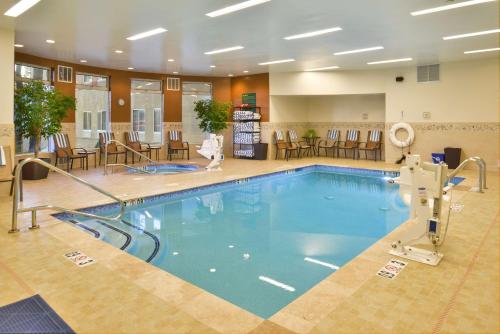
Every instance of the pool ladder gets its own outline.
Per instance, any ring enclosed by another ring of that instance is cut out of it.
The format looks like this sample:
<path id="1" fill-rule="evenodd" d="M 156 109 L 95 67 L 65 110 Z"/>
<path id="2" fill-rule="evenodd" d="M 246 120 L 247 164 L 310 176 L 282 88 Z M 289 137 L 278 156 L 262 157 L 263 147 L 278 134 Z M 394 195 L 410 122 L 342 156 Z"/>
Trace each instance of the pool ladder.
<path id="1" fill-rule="evenodd" d="M 477 186 L 478 192 L 483 193 L 485 188 L 486 189 L 487 189 L 486 178 L 486 164 L 484 160 L 480 157 L 470 157 L 462 162 L 454 171 L 448 174 L 448 183 L 454 177 L 470 163 L 473 162 L 479 167 L 479 173 L 478 188 Z"/>
<path id="2" fill-rule="evenodd" d="M 108 164 L 108 144 L 113 143 L 117 144 L 119 146 L 123 147 L 126 151 L 130 151 L 133 153 L 138 155 L 148 161 L 148 163 L 154 165 L 158 165 L 158 163 L 145 155 L 137 151 L 117 140 L 113 139 L 106 142 L 105 147 L 105 156 L 104 175 L 107 175 L 108 167 L 112 167 L 119 166 L 128 168 L 136 171 L 142 173 L 151 174 L 155 174 L 157 169 L 153 172 L 147 170 L 143 168 L 140 168 L 128 165 L 124 163 L 120 163 Z"/>
<path id="3" fill-rule="evenodd" d="M 35 229 L 39 228 L 37 221 L 37 211 L 44 210 L 51 210 L 64 212 L 91 218 L 110 221 L 120 221 L 125 211 L 126 202 L 120 199 L 108 192 L 88 182 L 65 171 L 37 158 L 30 157 L 21 161 L 16 168 L 15 172 L 13 197 L 12 220 L 11 228 L 8 233 L 14 233 L 19 232 L 18 225 L 18 213 L 31 212 L 31 225 L 30 229 Z M 114 217 L 106 217 L 78 211 L 51 205 L 44 205 L 19 208 L 19 202 L 22 202 L 21 185 L 22 180 L 21 176 L 22 169 L 24 165 L 31 162 L 41 165 L 57 173 L 70 178 L 85 186 L 90 188 L 116 201 L 120 206 L 120 211 L 118 215 Z"/>

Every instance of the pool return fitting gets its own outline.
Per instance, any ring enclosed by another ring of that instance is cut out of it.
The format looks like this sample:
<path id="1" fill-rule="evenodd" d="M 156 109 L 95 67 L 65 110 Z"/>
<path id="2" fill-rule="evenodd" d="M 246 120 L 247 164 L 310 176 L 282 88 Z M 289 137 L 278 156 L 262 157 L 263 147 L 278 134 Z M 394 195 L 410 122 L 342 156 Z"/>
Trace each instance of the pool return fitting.
<path id="1" fill-rule="evenodd" d="M 454 185 L 448 182 L 470 162 L 475 162 L 479 167 L 479 184 L 478 191 L 482 193 L 486 186 L 486 164 L 482 158 L 476 157 L 467 159 L 452 173 L 448 174 L 448 167 L 445 163 L 435 164 L 426 162 L 422 163 L 419 155 L 409 155 L 406 160 L 406 165 L 400 168 L 400 177 L 390 180 L 400 185 L 400 195 L 405 203 L 410 206 L 410 227 L 403 232 L 401 239 L 393 243 L 389 254 L 434 266 L 438 265 L 443 256 L 439 251 L 445 240 L 448 229 L 451 210 L 451 192 Z M 445 227 L 442 226 L 443 219 L 442 215 L 443 203 L 447 199 L 449 203 Z M 435 250 L 430 250 L 414 247 L 417 244 L 430 244 Z"/>
<path id="2" fill-rule="evenodd" d="M 65 171 L 37 158 L 30 157 L 21 161 L 16 168 L 15 172 L 14 185 L 11 230 L 10 228 L 9 233 L 14 233 L 19 232 L 18 223 L 18 213 L 31 212 L 31 225 L 30 229 L 38 229 L 39 227 L 37 220 L 37 211 L 44 210 L 51 210 L 64 212 L 91 218 L 110 221 L 120 221 L 125 212 L 126 202 L 120 199 L 108 192 L 88 182 Z M 78 211 L 52 205 L 45 205 L 29 207 L 19 208 L 19 204 L 22 200 L 21 193 L 21 183 L 22 167 L 29 162 L 39 164 L 57 173 L 70 178 L 81 184 L 94 190 L 101 194 L 110 198 L 120 205 L 120 210 L 119 214 L 113 217 L 106 217 Z"/>

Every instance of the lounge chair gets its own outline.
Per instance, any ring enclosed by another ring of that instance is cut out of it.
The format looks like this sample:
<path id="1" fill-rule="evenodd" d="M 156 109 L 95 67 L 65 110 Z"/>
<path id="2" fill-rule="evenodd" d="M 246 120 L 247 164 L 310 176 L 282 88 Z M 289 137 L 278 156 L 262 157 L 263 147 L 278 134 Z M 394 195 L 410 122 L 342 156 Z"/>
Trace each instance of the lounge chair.
<path id="1" fill-rule="evenodd" d="M 320 140 L 318 144 L 318 148 L 317 153 L 318 157 L 320 154 L 320 150 L 323 149 L 325 150 L 325 156 L 328 156 L 328 150 L 331 149 L 332 151 L 332 157 L 336 156 L 335 155 L 335 150 L 336 152 L 338 157 L 338 151 L 340 135 L 340 131 L 336 129 L 330 129 L 327 131 L 327 135 L 325 140 Z"/>
<path id="2" fill-rule="evenodd" d="M 341 141 L 339 144 L 338 151 L 343 150 L 344 152 L 344 157 L 347 157 L 347 151 L 352 151 L 352 155 L 353 159 L 356 159 L 357 149 L 359 145 L 360 131 L 351 129 L 347 131 L 346 135 L 346 139 L 345 141 Z"/>
<path id="3" fill-rule="evenodd" d="M 187 160 L 191 159 L 190 158 L 189 151 L 189 143 L 186 141 L 182 141 L 182 132 L 177 130 L 168 131 L 167 155 L 167 157 L 171 162 L 173 154 L 179 154 L 177 153 L 182 152 L 182 158 L 184 158 L 184 152 L 187 152 Z"/>
<path id="4" fill-rule="evenodd" d="M 367 159 L 367 152 L 369 151 L 374 153 L 374 160 L 377 161 L 377 152 L 379 155 L 379 160 L 381 160 L 381 153 L 382 135 L 382 131 L 380 130 L 370 130 L 369 132 L 368 130 L 367 141 L 365 142 L 361 142 L 358 148 L 358 151 L 364 151 L 365 153 L 365 159 Z"/>
<path id="5" fill-rule="evenodd" d="M 292 152 L 296 152 L 297 158 L 299 155 L 299 147 L 293 147 L 289 145 L 290 144 L 285 141 L 285 136 L 282 130 L 276 130 L 274 134 L 276 148 L 276 152 L 275 159 L 277 160 L 281 152 L 285 151 L 285 156 L 283 157 L 287 160 L 289 159 L 292 153 Z"/>
<path id="6" fill-rule="evenodd" d="M 3 146 L 0 145 L 0 182 L 11 182 L 10 189 L 10 195 L 14 194 L 13 193 L 14 179 L 15 168 L 13 172 L 12 165 L 12 159 L 11 154 L 10 147 L 5 145 Z M 21 201 L 22 199 L 22 189 L 21 191 Z"/>
<path id="7" fill-rule="evenodd" d="M 101 165 L 101 156 L 105 155 L 106 146 L 107 148 L 108 156 L 115 156 L 115 163 L 119 162 L 118 161 L 118 156 L 124 155 L 125 163 L 127 163 L 127 156 L 125 150 L 119 150 L 117 145 L 113 142 L 114 143 L 109 143 L 110 141 L 115 139 L 114 132 L 99 132 L 99 142 L 100 152 L 99 161 L 99 165 Z M 107 164 L 107 161 L 104 162 Z"/>
<path id="8" fill-rule="evenodd" d="M 73 164 L 74 160 L 79 160 L 82 169 L 88 169 L 88 153 L 86 149 L 82 148 L 72 148 L 70 144 L 69 138 L 67 134 L 59 133 L 52 136 L 55 147 L 55 152 L 56 156 L 55 161 L 56 168 L 58 164 L 61 159 L 66 160 L 66 171 L 69 172 L 73 168 Z"/>
<path id="9" fill-rule="evenodd" d="M 292 147 L 298 147 L 298 157 L 302 156 L 307 153 L 307 154 L 311 155 L 312 151 L 311 150 L 311 146 L 305 141 L 300 141 L 296 132 L 294 129 L 292 129 L 288 130 L 289 145 Z"/>
<path id="10" fill-rule="evenodd" d="M 126 146 L 127 146 L 139 153 L 146 155 L 150 160 L 151 158 L 151 148 L 149 144 L 142 144 L 140 140 L 139 134 L 136 130 L 131 132 L 125 132 L 125 142 Z M 129 152 L 132 153 L 132 164 L 136 163 L 135 162 L 135 155 L 137 155 L 133 152 Z M 141 161 L 141 157 L 139 154 L 139 162 Z M 128 155 L 129 151 L 127 149 L 126 154 Z"/>

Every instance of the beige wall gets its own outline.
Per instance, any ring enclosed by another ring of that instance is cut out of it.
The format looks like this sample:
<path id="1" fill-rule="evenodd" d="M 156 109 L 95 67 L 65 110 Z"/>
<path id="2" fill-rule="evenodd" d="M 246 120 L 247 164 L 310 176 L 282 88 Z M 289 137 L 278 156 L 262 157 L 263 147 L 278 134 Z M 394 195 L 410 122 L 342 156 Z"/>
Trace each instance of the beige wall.
<path id="1" fill-rule="evenodd" d="M 14 32 L 11 30 L 0 29 L 0 92 L 2 92 L 2 96 L 0 99 L 0 145 L 9 145 L 12 149 L 14 144 L 13 110 L 14 86 L 14 73 L 13 69 L 14 59 Z"/>
<path id="2" fill-rule="evenodd" d="M 489 169 L 497 169 L 499 165 L 499 105 L 498 58 L 487 58 L 476 60 L 445 63 L 441 64 L 441 78 L 440 82 L 424 83 L 416 83 L 416 66 L 404 68 L 314 73 L 308 72 L 286 73 L 270 73 L 270 93 L 272 102 L 277 94 L 282 101 L 285 95 L 303 97 L 307 94 L 312 100 L 319 101 L 317 95 L 385 94 L 385 134 L 393 124 L 402 120 L 411 123 L 416 133 L 415 143 L 411 148 L 411 153 L 420 154 L 428 161 L 432 152 L 442 152 L 445 146 L 462 147 L 464 152 L 463 158 L 470 156 L 482 156 L 487 162 Z M 307 113 L 313 120 L 306 126 L 311 126 L 316 122 L 322 122 L 325 127 L 332 126 L 336 123 L 358 123 L 360 111 L 348 113 L 347 105 L 351 104 L 355 110 L 362 107 L 349 100 L 344 106 L 344 118 L 336 121 L 335 112 L 335 97 L 331 102 L 331 109 L 329 115 Z M 392 145 L 386 134 L 385 139 L 385 148 L 386 160 L 391 162 L 400 157 L 402 151 Z M 294 119 L 283 115 L 284 111 L 275 109 L 279 105 L 271 104 L 270 117 L 273 123 L 277 114 L 281 122 L 294 122 Z M 379 126 L 380 118 L 376 118 L 363 125 Z M 394 77 L 404 75 L 405 81 L 397 84 Z M 431 113 L 430 119 L 423 119 L 423 112 Z M 312 102 L 320 105 L 324 102 Z"/>
<path id="3" fill-rule="evenodd" d="M 308 102 L 308 122 L 384 122 L 385 118 L 385 94 L 364 94 L 362 95 L 345 95 L 323 96 L 311 96 L 307 98 Z M 363 120 L 363 114 L 366 114 L 367 118 Z"/>

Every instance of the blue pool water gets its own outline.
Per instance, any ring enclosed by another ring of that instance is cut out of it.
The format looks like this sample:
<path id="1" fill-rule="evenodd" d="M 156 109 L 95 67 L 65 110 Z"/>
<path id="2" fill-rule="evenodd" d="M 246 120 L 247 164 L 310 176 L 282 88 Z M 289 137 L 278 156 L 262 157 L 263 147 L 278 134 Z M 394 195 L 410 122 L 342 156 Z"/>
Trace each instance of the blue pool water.
<path id="1" fill-rule="evenodd" d="M 387 175 L 379 171 L 369 171 L 320 166 L 312 166 L 288 172 L 248 179 L 143 199 L 128 207 L 123 222 L 100 221 L 62 214 L 57 216 L 92 235 L 206 290 L 263 318 L 268 318 L 351 260 L 371 245 L 408 219 L 408 209 L 398 196 L 398 186 L 386 183 Z M 84 210 L 100 214 L 115 214 L 117 210 L 113 205 Z"/>
<path id="2" fill-rule="evenodd" d="M 149 165 L 141 167 L 142 169 L 150 172 L 156 174 L 174 174 L 186 172 L 195 171 L 199 169 L 199 167 L 195 165 L 183 164 L 161 164 L 159 165 Z M 128 171 L 130 173 L 138 173 L 138 171 L 130 168 Z"/>

